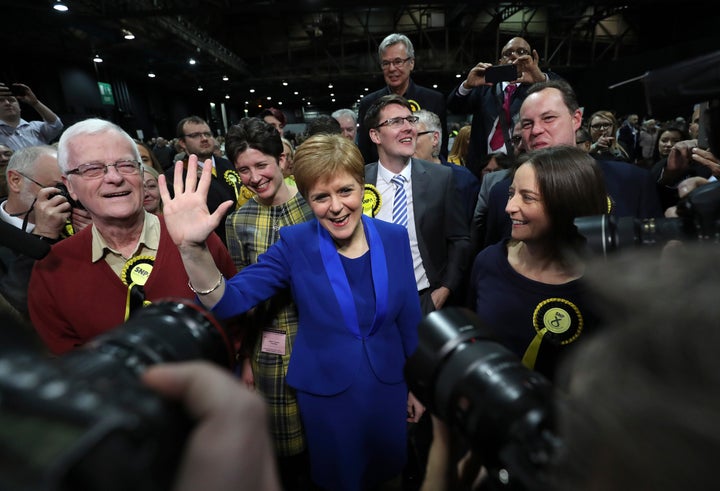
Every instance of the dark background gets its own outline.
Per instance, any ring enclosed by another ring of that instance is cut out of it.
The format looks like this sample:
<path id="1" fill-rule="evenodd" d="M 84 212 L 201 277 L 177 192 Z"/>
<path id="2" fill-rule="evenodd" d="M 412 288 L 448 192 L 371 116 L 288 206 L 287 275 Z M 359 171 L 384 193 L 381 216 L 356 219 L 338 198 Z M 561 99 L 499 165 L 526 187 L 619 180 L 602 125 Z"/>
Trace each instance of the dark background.
<path id="1" fill-rule="evenodd" d="M 264 1 L 196 0 L 67 0 L 69 11 L 61 14 L 52 9 L 53 0 L 0 0 L 2 56 L 0 82 L 26 82 L 44 103 L 60 115 L 66 126 L 92 115 L 116 122 L 133 135 L 174 137 L 176 121 L 192 113 L 205 117 L 218 133 L 245 115 L 256 115 L 263 107 L 278 106 L 288 115 L 290 123 L 300 123 L 342 107 L 356 107 L 359 96 L 384 85 L 377 61 L 377 46 L 389 32 L 403 32 L 414 42 L 416 53 L 414 81 L 448 94 L 477 61 L 495 62 L 501 47 L 514 35 L 523 35 L 540 54 L 542 67 L 563 75 L 575 88 L 587 114 L 598 109 L 613 109 L 620 117 L 631 112 L 663 119 L 689 117 L 693 107 L 685 102 L 658 114 L 648 114 L 643 83 L 638 80 L 609 91 L 607 86 L 720 49 L 720 16 L 707 13 L 707 3 L 638 1 L 627 5 L 614 2 L 431 2 L 419 4 L 392 1 L 355 3 L 328 0 Z M 102 105 L 96 82 L 106 82 L 112 85 L 115 105 Z M 137 38 L 131 42 L 122 38 L 121 29 L 131 30 Z M 30 107 L 23 106 L 24 119 L 38 119 Z M 91 62 L 95 53 L 102 55 L 103 63 Z M 196 66 L 187 65 L 189 56 L 199 60 Z M 467 115 L 451 115 L 449 120 L 464 120 Z"/>

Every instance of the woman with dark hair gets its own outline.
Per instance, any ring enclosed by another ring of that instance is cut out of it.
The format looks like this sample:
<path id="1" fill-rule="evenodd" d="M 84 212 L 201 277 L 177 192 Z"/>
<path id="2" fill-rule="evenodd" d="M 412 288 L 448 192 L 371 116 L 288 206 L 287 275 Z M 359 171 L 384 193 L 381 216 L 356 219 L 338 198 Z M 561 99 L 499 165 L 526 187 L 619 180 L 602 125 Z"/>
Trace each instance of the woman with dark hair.
<path id="1" fill-rule="evenodd" d="M 579 234 L 574 224 L 575 217 L 607 213 L 608 199 L 602 172 L 592 157 L 577 147 L 559 146 L 533 152 L 515 169 L 506 209 L 512 221 L 512 237 L 486 248 L 476 256 L 471 276 L 472 306 L 483 323 L 491 329 L 499 341 L 522 358 L 524 364 L 552 378 L 556 364 L 568 345 L 574 342 L 593 325 L 593 314 L 588 311 L 581 278 L 584 268 L 585 239 Z"/>
<path id="2" fill-rule="evenodd" d="M 258 116 L 258 117 L 276 128 L 282 138 L 284 128 L 287 123 L 286 117 L 283 112 L 279 109 L 272 107 L 262 110 Z"/>

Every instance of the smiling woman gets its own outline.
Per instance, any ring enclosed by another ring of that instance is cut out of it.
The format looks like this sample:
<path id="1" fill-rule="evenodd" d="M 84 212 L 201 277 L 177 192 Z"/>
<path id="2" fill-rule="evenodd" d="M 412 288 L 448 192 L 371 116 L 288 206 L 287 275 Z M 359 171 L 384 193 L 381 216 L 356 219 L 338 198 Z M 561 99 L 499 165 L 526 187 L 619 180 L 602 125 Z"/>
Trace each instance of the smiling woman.
<path id="1" fill-rule="evenodd" d="M 364 162 L 356 145 L 341 135 L 318 134 L 307 139 L 296 151 L 294 172 L 298 188 L 313 209 L 315 220 L 280 229 L 280 239 L 233 278 L 217 283 L 219 272 L 210 259 L 203 242 L 219 217 L 195 206 L 206 199 L 203 194 L 211 174 L 205 168 L 197 187 L 191 161 L 185 188 L 166 203 L 165 216 L 173 239 L 181 250 L 192 286 L 203 293 L 197 297 L 221 319 L 235 316 L 289 287 L 297 307 L 299 324 L 286 379 L 295 392 L 307 440 L 313 482 L 324 489 L 343 490 L 371 489 L 400 475 L 406 460 L 406 421 L 417 421 L 424 409 L 408 391 L 403 374 L 404 361 L 417 347 L 417 327 L 421 316 L 407 229 L 362 215 Z M 170 196 L 161 188 L 163 200 Z"/>
<path id="2" fill-rule="evenodd" d="M 593 329 L 595 315 L 589 307 L 584 284 L 581 280 L 584 268 L 584 241 L 573 224 L 576 217 L 601 214 L 607 212 L 607 195 L 601 171 L 593 158 L 577 147 L 559 146 L 532 152 L 514 173 L 506 209 L 512 221 L 512 237 L 484 249 L 475 258 L 471 276 L 472 302 L 477 315 L 493 332 L 501 343 L 522 358 L 525 365 L 552 378 L 558 361 L 567 354 L 581 335 Z"/>

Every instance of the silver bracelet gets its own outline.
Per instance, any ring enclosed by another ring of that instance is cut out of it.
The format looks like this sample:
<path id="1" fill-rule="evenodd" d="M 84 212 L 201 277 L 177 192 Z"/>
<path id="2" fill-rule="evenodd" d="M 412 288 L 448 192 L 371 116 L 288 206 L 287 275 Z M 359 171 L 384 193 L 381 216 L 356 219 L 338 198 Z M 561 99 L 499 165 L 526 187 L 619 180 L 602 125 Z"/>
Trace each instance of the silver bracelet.
<path id="1" fill-rule="evenodd" d="M 191 291 L 199 296 L 204 296 L 209 294 L 213 292 L 218 289 L 221 285 L 223 281 L 224 277 L 222 273 L 220 273 L 219 278 L 216 284 L 211 288 L 207 290 L 196 290 L 188 279 L 188 286 Z"/>

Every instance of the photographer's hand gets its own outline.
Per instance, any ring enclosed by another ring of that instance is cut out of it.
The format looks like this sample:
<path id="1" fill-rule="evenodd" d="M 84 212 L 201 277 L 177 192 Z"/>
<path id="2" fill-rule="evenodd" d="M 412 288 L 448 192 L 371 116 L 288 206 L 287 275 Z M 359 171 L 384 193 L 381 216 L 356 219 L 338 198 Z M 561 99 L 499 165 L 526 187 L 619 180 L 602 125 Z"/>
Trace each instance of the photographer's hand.
<path id="1" fill-rule="evenodd" d="M 546 77 L 539 67 L 539 56 L 536 50 L 533 50 L 531 54 L 520 56 L 515 62 L 521 77 L 516 81 L 519 83 L 526 83 L 530 84 L 538 82 L 542 82 L 546 80 Z"/>
<path id="2" fill-rule="evenodd" d="M 35 228 L 33 230 L 33 234 L 53 239 L 59 238 L 60 233 L 71 213 L 71 207 L 67 200 L 62 196 L 58 194 L 57 188 L 53 187 L 49 187 L 40 189 L 33 209 L 34 213 Z"/>
<path id="3" fill-rule="evenodd" d="M 660 180 L 660 184 L 667 184 L 676 179 L 681 178 L 683 174 L 687 169 L 692 158 L 692 148 L 697 147 L 697 140 L 684 140 L 674 144 L 670 151 L 662 176 Z"/>
<path id="4" fill-rule="evenodd" d="M 92 224 L 92 220 L 91 216 L 88 211 L 80 208 L 73 208 L 72 211 L 71 221 L 73 228 L 76 233 L 82 230 L 88 226 Z"/>
<path id="5" fill-rule="evenodd" d="M 704 150 L 698 147 L 694 147 L 692 150 L 691 158 L 696 162 L 705 166 L 711 171 L 713 176 L 720 177 L 720 161 L 708 150 Z"/>
<path id="6" fill-rule="evenodd" d="M 490 63 L 480 62 L 474 67 L 470 70 L 466 79 L 463 83 L 463 87 L 468 90 L 482 85 L 493 85 L 485 82 L 485 70 L 493 64 Z"/>
<path id="7" fill-rule="evenodd" d="M 143 376 L 143 381 L 162 395 L 182 402 L 190 414 L 197 419 L 197 423 L 188 440 L 177 476 L 174 491 L 223 491 L 227 489 L 238 491 L 280 491 L 274 456 L 268 431 L 267 410 L 261 398 L 245 389 L 233 376 L 206 362 L 186 362 L 184 363 L 156 365 L 147 370 Z"/>

